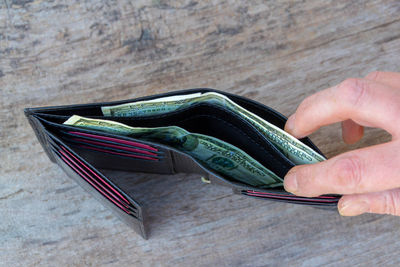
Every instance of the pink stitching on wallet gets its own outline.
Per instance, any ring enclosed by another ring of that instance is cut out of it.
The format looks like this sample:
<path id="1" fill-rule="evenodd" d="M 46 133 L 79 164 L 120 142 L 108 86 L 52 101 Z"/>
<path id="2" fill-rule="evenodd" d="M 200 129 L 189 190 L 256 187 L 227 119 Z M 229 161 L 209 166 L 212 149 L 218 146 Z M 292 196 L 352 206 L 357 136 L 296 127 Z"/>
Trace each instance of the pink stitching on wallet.
<path id="1" fill-rule="evenodd" d="M 309 202 L 316 202 L 331 203 L 335 203 L 338 201 L 332 200 L 312 199 L 301 198 L 297 198 L 292 196 L 286 195 L 287 196 L 283 195 L 281 197 L 275 196 L 271 196 L 259 194 L 251 193 L 246 193 L 247 195 L 252 196 L 262 197 L 267 198 L 276 199 L 293 200 Z"/>
<path id="2" fill-rule="evenodd" d="M 138 147 L 151 150 L 153 151 L 157 151 L 159 150 L 155 148 L 148 145 L 132 141 L 124 140 L 125 139 L 120 139 L 104 136 L 91 134 L 80 132 L 70 131 L 69 133 L 83 136 L 101 139 L 103 140 L 116 142 L 119 143 L 129 145 Z"/>
<path id="3" fill-rule="evenodd" d="M 72 153 L 68 151 L 65 147 L 61 146 L 61 148 L 65 151 L 81 164 L 99 179 L 104 183 L 111 189 L 119 196 L 123 199 L 129 204 L 131 203 L 108 183 L 103 180 L 105 179 L 103 179 L 87 166 L 82 161 L 75 157 Z"/>
<path id="4" fill-rule="evenodd" d="M 61 150 L 59 150 L 60 153 L 69 160 L 78 168 L 88 177 L 109 194 L 113 196 L 116 200 L 120 200 L 119 199 L 115 194 L 111 192 L 100 183 L 97 181 L 89 174 L 80 166 L 75 162 L 66 154 Z M 126 205 L 127 204 L 121 203 L 122 204 Z"/>
<path id="5" fill-rule="evenodd" d="M 291 195 L 275 194 L 274 193 L 262 192 L 260 192 L 252 190 L 248 190 L 245 192 L 249 193 L 262 194 L 272 195 L 283 196 L 293 196 Z M 319 198 L 334 199 L 337 197 L 329 196 L 318 196 L 320 197 L 316 197 Z"/>
<path id="6" fill-rule="evenodd" d="M 158 156 L 155 153 L 139 149 L 132 148 L 118 145 L 105 143 L 97 141 L 90 140 L 79 138 L 72 138 L 72 140 L 83 142 L 91 144 L 104 146 L 107 147 L 115 148 L 123 150 L 132 152 L 145 154 L 147 155 Z"/>
<path id="7" fill-rule="evenodd" d="M 89 180 L 73 166 L 67 159 L 62 156 L 61 155 L 61 159 L 67 164 L 77 173 L 89 183 L 99 191 L 102 195 L 106 197 L 116 205 L 128 214 L 129 214 L 129 211 L 122 206 L 118 203 L 105 194 L 95 185 Z"/>
<path id="8" fill-rule="evenodd" d="M 145 156 L 136 155 L 121 153 L 108 150 L 83 145 L 78 145 L 81 147 L 98 151 L 102 152 L 107 153 L 118 155 L 129 157 L 144 159 L 149 160 L 155 160 L 157 161 L 158 159 Z"/>

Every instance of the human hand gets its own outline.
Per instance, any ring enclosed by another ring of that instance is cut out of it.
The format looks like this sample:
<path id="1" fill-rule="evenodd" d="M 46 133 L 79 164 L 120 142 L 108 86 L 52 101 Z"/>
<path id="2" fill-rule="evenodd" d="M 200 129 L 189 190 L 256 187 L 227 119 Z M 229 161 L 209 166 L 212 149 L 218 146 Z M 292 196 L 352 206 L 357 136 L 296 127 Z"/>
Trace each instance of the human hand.
<path id="1" fill-rule="evenodd" d="M 342 122 L 342 135 L 345 143 L 354 143 L 362 139 L 364 126 L 382 128 L 392 135 L 392 140 L 389 142 L 344 153 L 320 163 L 308 165 L 300 165 L 291 169 L 284 179 L 285 190 L 300 196 L 313 197 L 325 194 L 344 194 L 338 204 L 339 213 L 344 216 L 355 216 L 366 212 L 384 214 L 400 215 L 400 73 L 386 72 L 373 72 L 364 78 L 348 79 L 338 85 L 319 92 L 306 98 L 299 106 L 296 112 L 287 121 L 285 130 L 298 138 L 304 137 L 323 126 L 337 122 Z"/>

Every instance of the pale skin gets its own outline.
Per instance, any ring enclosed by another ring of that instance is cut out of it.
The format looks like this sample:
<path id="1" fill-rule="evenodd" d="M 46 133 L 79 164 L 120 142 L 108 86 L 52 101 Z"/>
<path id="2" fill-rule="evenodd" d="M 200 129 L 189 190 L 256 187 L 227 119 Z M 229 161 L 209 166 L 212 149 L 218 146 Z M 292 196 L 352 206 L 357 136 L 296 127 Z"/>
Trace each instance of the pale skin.
<path id="1" fill-rule="evenodd" d="M 320 163 L 308 165 L 300 165 L 291 169 L 284 179 L 285 190 L 300 196 L 313 197 L 325 194 L 343 194 L 338 204 L 339 213 L 344 216 L 355 216 L 364 213 L 390 214 L 400 216 L 400 73 L 388 72 L 374 72 L 369 74 L 364 78 L 354 78 L 348 79 L 337 85 L 319 92 L 306 98 L 299 106 L 294 114 L 290 116 L 285 126 L 285 130 L 298 138 L 306 136 L 323 126 L 338 122 L 342 122 L 342 135 L 345 142 L 351 144 L 360 140 L 363 136 L 364 126 L 385 129 L 392 137 L 392 141 L 344 153 Z"/>

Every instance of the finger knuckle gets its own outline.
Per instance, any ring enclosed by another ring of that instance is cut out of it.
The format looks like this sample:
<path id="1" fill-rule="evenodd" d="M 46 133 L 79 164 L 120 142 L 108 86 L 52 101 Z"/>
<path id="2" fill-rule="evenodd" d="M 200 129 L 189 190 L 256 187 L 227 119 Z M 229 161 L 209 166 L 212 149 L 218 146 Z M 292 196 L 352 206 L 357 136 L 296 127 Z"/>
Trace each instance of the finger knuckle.
<path id="1" fill-rule="evenodd" d="M 295 113 L 296 114 L 295 119 L 295 124 L 296 132 L 303 132 L 307 125 L 308 118 L 310 113 L 311 103 L 313 103 L 309 101 L 309 98 L 307 98 L 303 100 L 298 107 Z"/>
<path id="2" fill-rule="evenodd" d="M 313 102 L 313 97 L 315 96 L 311 95 L 313 96 L 309 96 L 304 99 L 301 103 L 298 108 L 298 112 L 295 113 L 302 113 L 302 114 L 306 113 L 308 109 L 312 106 Z"/>
<path id="3" fill-rule="evenodd" d="M 366 76 L 365 77 L 366 79 L 375 81 L 379 79 L 377 78 L 380 77 L 382 72 L 380 71 L 374 71 L 370 73 Z"/>
<path id="4" fill-rule="evenodd" d="M 308 168 L 309 167 L 303 166 L 299 167 L 294 167 L 295 172 L 296 174 L 296 178 L 301 181 L 302 184 L 304 184 L 309 177 L 309 173 Z"/>
<path id="5" fill-rule="evenodd" d="M 364 80 L 355 78 L 349 78 L 344 81 L 338 85 L 336 93 L 337 93 L 337 98 L 343 100 L 345 105 L 352 106 L 358 106 L 362 104 L 366 94 L 367 88 L 367 84 Z"/>
<path id="6" fill-rule="evenodd" d="M 333 171 L 336 175 L 337 186 L 348 188 L 357 192 L 362 190 L 362 165 L 361 161 L 358 157 L 354 156 L 339 159 L 335 162 L 333 167 Z"/>
<path id="7" fill-rule="evenodd" d="M 301 168 L 296 168 L 296 176 L 298 183 L 299 189 L 304 192 L 304 191 L 308 191 L 310 184 L 312 184 L 312 182 L 314 178 L 310 167 L 306 166 L 302 166 Z"/>
<path id="8" fill-rule="evenodd" d="M 400 192 L 390 192 L 386 194 L 384 194 L 382 212 L 386 214 L 390 214 L 399 216 L 400 214 Z"/>

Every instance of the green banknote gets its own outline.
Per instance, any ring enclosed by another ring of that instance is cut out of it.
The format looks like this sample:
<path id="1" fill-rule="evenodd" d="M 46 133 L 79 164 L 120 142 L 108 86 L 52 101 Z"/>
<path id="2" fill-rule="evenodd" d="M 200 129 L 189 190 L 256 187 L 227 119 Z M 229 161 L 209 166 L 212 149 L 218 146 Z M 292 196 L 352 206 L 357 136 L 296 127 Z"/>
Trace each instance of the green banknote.
<path id="1" fill-rule="evenodd" d="M 72 115 L 64 124 L 121 135 L 128 136 L 143 140 L 151 141 L 170 146 L 178 150 L 190 155 L 198 161 L 205 167 L 216 171 L 230 178 L 255 187 L 266 188 L 278 187 L 283 185 L 283 180 L 265 167 L 242 150 L 228 143 L 213 137 L 201 134 L 191 133 L 182 128 L 175 126 L 149 128 L 133 127 L 124 124 L 109 120 L 93 119 Z"/>
<path id="2" fill-rule="evenodd" d="M 118 105 L 101 107 L 104 116 L 127 117 L 136 117 L 162 114 L 203 102 L 214 104 L 228 109 L 238 114 L 250 123 L 278 148 L 283 154 L 296 164 L 307 164 L 320 162 L 326 159 L 324 157 L 283 130 L 237 104 L 227 97 L 221 94 L 213 92 L 197 93 L 193 94 L 172 96 L 144 101 L 140 101 Z"/>

